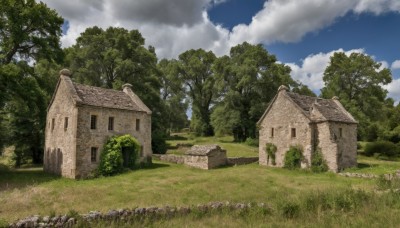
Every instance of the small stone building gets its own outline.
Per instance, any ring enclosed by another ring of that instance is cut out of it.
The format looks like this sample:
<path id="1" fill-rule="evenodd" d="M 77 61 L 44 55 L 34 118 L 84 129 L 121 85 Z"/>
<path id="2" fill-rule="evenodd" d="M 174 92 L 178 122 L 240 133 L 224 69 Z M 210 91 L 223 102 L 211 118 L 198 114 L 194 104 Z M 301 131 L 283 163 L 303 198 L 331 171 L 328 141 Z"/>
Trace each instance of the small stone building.
<path id="1" fill-rule="evenodd" d="M 218 145 L 193 145 L 185 154 L 184 162 L 186 165 L 202 169 L 206 169 L 206 170 L 218 167 L 219 166 L 226 165 L 227 161 L 226 150 L 221 149 Z"/>
<path id="2" fill-rule="evenodd" d="M 151 162 L 152 151 L 151 148 L 151 111 L 131 89 L 131 84 L 125 84 L 122 91 L 96 87 L 79 84 L 72 81 L 68 70 L 62 70 L 54 93 L 47 112 L 47 124 L 45 132 L 44 171 L 75 179 L 84 177 L 91 173 L 98 165 L 101 151 L 105 142 L 110 136 L 117 135 L 130 134 L 140 142 L 142 148 L 140 152 L 140 159 L 144 162 Z M 125 154 L 123 159 L 130 159 Z"/>
<path id="3" fill-rule="evenodd" d="M 300 95 L 296 93 L 289 92 L 287 87 L 281 85 L 276 96 L 275 96 L 258 122 L 259 130 L 259 161 L 260 165 L 274 166 L 272 160 L 265 151 L 266 143 L 273 143 L 277 148 L 275 159 L 276 166 L 282 167 L 284 163 L 284 155 L 291 145 L 299 145 L 303 150 L 304 159 L 301 165 L 303 168 L 310 167 L 313 154 L 319 147 L 327 163 L 330 171 L 337 172 L 345 168 L 357 165 L 356 157 L 357 153 L 357 122 L 350 113 L 348 113 L 339 101 L 337 97 L 330 99 L 324 99 Z"/>

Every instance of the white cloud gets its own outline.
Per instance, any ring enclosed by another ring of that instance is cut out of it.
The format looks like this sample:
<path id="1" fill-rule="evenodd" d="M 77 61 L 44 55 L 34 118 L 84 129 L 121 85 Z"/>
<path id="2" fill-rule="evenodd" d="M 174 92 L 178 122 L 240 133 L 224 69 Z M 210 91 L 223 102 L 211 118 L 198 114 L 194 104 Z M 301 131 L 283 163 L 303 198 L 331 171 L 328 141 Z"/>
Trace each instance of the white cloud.
<path id="1" fill-rule="evenodd" d="M 386 68 L 388 69 L 389 67 L 389 65 L 387 61 L 378 61 L 381 65 L 379 69 L 380 70 L 382 70 Z"/>
<path id="2" fill-rule="evenodd" d="M 388 96 L 394 99 L 398 103 L 400 100 L 400 78 L 396 79 L 392 79 L 394 80 L 389 84 L 384 86 L 383 87 L 388 90 Z"/>
<path id="3" fill-rule="evenodd" d="M 364 53 L 364 49 L 354 49 L 347 51 L 342 50 L 344 49 L 339 49 L 326 53 L 320 53 L 307 56 L 302 62 L 301 66 L 294 63 L 288 63 L 287 65 L 291 67 L 292 70 L 291 75 L 294 79 L 306 85 L 315 92 L 319 93 L 319 89 L 321 89 L 324 85 L 323 78 L 323 74 L 330 61 L 330 57 L 336 52 L 345 52 L 346 55 L 350 55 L 352 53 Z"/>
<path id="4" fill-rule="evenodd" d="M 400 60 L 395 60 L 391 65 L 391 69 L 394 69 L 392 70 L 396 69 L 400 69 Z"/>
<path id="5" fill-rule="evenodd" d="M 338 0 L 334 1 L 326 0 L 270 0 L 265 2 L 263 8 L 253 16 L 252 20 L 248 25 L 242 24 L 235 26 L 231 31 L 213 23 L 208 19 L 207 10 L 217 4 L 222 4 L 229 0 L 137 0 L 133 1 L 123 0 L 118 1 L 108 0 L 71 0 L 67 1 L 61 0 L 44 0 L 48 6 L 57 10 L 69 23 L 70 29 L 62 38 L 62 46 L 67 47 L 75 43 L 75 39 L 87 28 L 96 25 L 103 28 L 111 26 L 118 26 L 130 29 L 138 29 L 146 39 L 146 44 L 155 46 L 158 57 L 176 58 L 183 51 L 193 48 L 201 48 L 214 51 L 218 55 L 227 54 L 231 47 L 245 41 L 252 43 L 297 42 L 308 33 L 317 31 L 333 23 L 339 18 L 350 12 L 360 13 L 371 12 L 378 14 L 390 11 L 400 12 L 400 0 Z"/>

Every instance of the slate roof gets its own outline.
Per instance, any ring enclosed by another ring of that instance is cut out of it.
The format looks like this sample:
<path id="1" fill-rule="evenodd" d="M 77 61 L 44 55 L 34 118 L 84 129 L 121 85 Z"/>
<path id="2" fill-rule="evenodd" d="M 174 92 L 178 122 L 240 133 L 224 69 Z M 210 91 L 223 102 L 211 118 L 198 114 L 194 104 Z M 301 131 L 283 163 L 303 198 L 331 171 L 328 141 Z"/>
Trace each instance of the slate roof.
<path id="1" fill-rule="evenodd" d="M 195 145 L 191 147 L 191 149 L 184 153 L 186 154 L 184 155 L 206 156 L 215 151 L 225 151 L 220 148 L 220 146 L 216 145 Z"/>
<path id="2" fill-rule="evenodd" d="M 137 111 L 143 111 L 127 94 L 122 91 L 120 91 L 109 89 L 84 85 L 76 83 L 72 83 L 80 99 L 79 103 L 82 104 L 101 107 L 121 109 Z"/>
<path id="3" fill-rule="evenodd" d="M 307 117 L 308 117 L 314 121 L 331 121 L 349 123 L 357 123 L 349 114 L 332 99 L 324 99 L 315 97 L 311 97 L 297 94 L 292 92 L 285 92 L 290 97 L 292 101 L 296 104 L 303 110 Z M 313 119 L 313 116 L 311 116 L 312 109 L 315 109 L 319 111 L 323 117 L 323 119 Z"/>

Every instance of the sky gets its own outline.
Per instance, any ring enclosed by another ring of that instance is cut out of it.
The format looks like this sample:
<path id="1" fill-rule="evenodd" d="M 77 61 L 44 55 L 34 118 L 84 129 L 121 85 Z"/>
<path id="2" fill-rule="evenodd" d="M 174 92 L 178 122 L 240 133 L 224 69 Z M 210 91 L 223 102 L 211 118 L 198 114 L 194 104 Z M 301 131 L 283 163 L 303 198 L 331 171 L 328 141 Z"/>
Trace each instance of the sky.
<path id="1" fill-rule="evenodd" d="M 212 51 L 218 56 L 229 54 L 230 48 L 245 41 L 254 44 L 262 43 L 268 52 L 277 56 L 278 61 L 291 66 L 291 76 L 311 89 L 318 94 L 324 85 L 322 78 L 325 69 L 329 63 L 330 56 L 339 51 L 349 54 L 356 52 L 370 55 L 373 59 L 392 71 L 393 82 L 384 86 L 389 92 L 388 96 L 400 102 L 400 0 L 251 0 L 111 0 L 42 0 L 51 8 L 55 9 L 65 20 L 61 42 L 63 47 L 68 47 L 74 44 L 77 37 L 88 27 L 97 26 L 104 28 L 111 26 L 123 27 L 127 29 L 138 29 L 146 40 L 146 45 L 151 45 L 155 47 L 158 58 L 177 58 L 179 54 L 187 50 L 201 48 Z"/>

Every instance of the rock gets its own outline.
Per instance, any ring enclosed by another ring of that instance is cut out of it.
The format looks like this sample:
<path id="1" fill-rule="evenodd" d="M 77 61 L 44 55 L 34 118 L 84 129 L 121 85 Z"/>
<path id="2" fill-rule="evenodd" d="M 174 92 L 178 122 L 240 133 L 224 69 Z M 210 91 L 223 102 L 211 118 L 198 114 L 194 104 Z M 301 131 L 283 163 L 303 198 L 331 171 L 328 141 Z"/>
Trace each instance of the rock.
<path id="1" fill-rule="evenodd" d="M 48 216 L 44 216 L 42 219 L 42 220 L 44 223 L 48 223 L 50 221 L 50 217 Z"/>
<path id="2" fill-rule="evenodd" d="M 62 217 L 61 215 L 60 222 L 64 224 L 65 223 L 67 222 L 68 218 L 68 216 L 67 215 L 63 215 Z"/>

